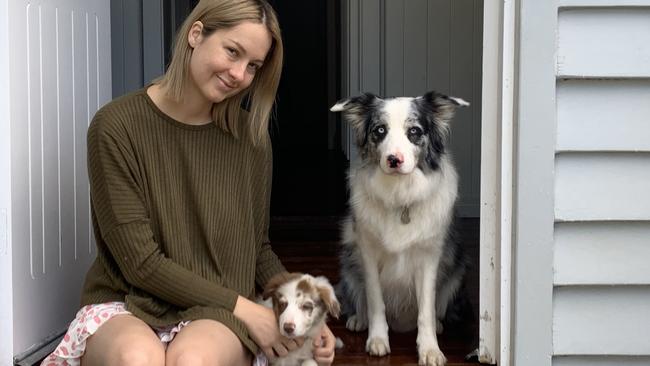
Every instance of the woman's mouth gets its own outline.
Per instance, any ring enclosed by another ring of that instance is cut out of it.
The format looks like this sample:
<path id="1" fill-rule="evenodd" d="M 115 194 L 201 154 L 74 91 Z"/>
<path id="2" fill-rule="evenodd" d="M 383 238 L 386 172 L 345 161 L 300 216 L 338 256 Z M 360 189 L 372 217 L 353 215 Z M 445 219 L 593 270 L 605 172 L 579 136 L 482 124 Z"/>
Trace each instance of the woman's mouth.
<path id="1" fill-rule="evenodd" d="M 218 76 L 217 77 L 223 86 L 228 89 L 234 89 L 236 86 L 227 82 L 222 78 Z"/>

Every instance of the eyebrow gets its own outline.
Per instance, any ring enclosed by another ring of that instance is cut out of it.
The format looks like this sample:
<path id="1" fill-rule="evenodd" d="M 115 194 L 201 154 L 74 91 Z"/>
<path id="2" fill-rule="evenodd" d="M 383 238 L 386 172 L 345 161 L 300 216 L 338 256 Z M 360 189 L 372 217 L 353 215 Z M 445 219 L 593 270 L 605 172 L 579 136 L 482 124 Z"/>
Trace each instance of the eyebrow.
<path id="1" fill-rule="evenodd" d="M 241 53 L 247 54 L 247 51 L 240 43 L 233 39 L 228 39 L 232 42 L 243 52 Z M 252 62 L 255 62 L 261 64 L 259 65 L 263 64 L 264 60 L 260 60 L 258 59 L 256 60 L 252 60 Z"/>

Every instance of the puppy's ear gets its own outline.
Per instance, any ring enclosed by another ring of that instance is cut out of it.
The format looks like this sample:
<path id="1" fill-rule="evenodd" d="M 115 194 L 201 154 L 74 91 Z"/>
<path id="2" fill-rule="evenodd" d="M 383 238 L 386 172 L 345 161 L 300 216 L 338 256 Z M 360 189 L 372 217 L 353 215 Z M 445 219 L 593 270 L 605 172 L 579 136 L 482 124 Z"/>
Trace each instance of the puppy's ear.
<path id="1" fill-rule="evenodd" d="M 268 281 L 264 288 L 263 294 L 262 296 L 264 300 L 268 299 L 280 286 L 302 275 L 298 273 L 290 273 L 284 272 L 275 275 Z"/>
<path id="2" fill-rule="evenodd" d="M 457 107 L 463 107 L 468 106 L 471 104 L 461 98 L 448 96 L 434 91 L 430 91 L 421 97 L 425 105 L 429 106 L 431 108 L 437 122 L 441 122 L 447 124 L 453 117 Z"/>
<path id="3" fill-rule="evenodd" d="M 342 112 L 344 119 L 349 122 L 357 138 L 357 143 L 360 147 L 365 139 L 367 123 L 373 118 L 372 113 L 377 109 L 376 106 L 383 100 L 372 93 L 364 93 L 364 94 L 340 101 L 330 108 L 330 111 L 335 112 Z"/>
<path id="4" fill-rule="evenodd" d="M 316 288 L 318 292 L 320 297 L 323 302 L 328 313 L 334 318 L 338 319 L 340 315 L 340 304 L 336 297 L 335 292 L 332 286 L 326 278 L 322 276 L 316 277 Z"/>

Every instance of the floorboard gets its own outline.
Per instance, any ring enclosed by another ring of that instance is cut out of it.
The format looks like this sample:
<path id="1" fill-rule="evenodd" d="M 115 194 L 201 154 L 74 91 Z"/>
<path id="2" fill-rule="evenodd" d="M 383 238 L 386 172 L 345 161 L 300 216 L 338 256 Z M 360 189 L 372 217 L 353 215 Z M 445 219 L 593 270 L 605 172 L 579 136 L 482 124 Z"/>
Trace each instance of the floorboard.
<path id="1" fill-rule="evenodd" d="M 340 217 L 274 217 L 271 222 L 270 235 L 273 248 L 288 270 L 327 276 L 333 284 L 339 281 L 338 245 Z M 466 277 L 466 283 L 463 293 L 469 305 L 463 313 L 462 320 L 454 324 L 451 329 L 447 328 L 439 338 L 440 347 L 448 359 L 448 365 L 477 365 L 476 361 L 466 361 L 465 357 L 478 347 L 478 293 L 479 223 L 478 219 L 459 219 L 457 225 L 458 239 L 470 258 L 471 265 Z M 335 365 L 418 365 L 416 345 L 416 332 L 400 333 L 390 332 L 391 354 L 385 357 L 372 357 L 367 355 L 364 349 L 367 332 L 351 332 L 345 328 L 344 319 L 329 321 L 334 334 L 342 339 L 344 347 L 337 351 Z"/>

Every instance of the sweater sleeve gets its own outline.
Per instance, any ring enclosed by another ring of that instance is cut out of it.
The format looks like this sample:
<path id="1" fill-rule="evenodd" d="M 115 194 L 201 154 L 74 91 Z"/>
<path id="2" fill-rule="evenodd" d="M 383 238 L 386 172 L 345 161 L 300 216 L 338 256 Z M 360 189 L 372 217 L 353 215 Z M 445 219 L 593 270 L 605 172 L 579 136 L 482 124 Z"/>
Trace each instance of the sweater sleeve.
<path id="1" fill-rule="evenodd" d="M 264 149 L 263 169 L 259 170 L 264 172 L 262 188 L 262 193 L 263 205 L 261 234 L 262 242 L 259 250 L 257 254 L 256 269 L 256 283 L 263 288 L 270 279 L 277 274 L 282 272 L 286 272 L 286 270 L 272 249 L 268 235 L 270 216 L 270 204 L 272 181 L 272 169 L 273 163 L 272 158 L 271 143 L 270 140 L 266 142 L 268 147 Z"/>
<path id="2" fill-rule="evenodd" d="M 128 283 L 181 308 L 186 308 L 198 305 L 219 307 L 230 311 L 234 309 L 238 294 L 220 283 L 208 280 L 176 263 L 164 255 L 159 244 L 155 241 L 149 218 L 138 162 L 127 132 L 110 117 L 97 113 L 88 131 L 88 164 L 91 200 L 101 235 L 120 270 Z"/>

